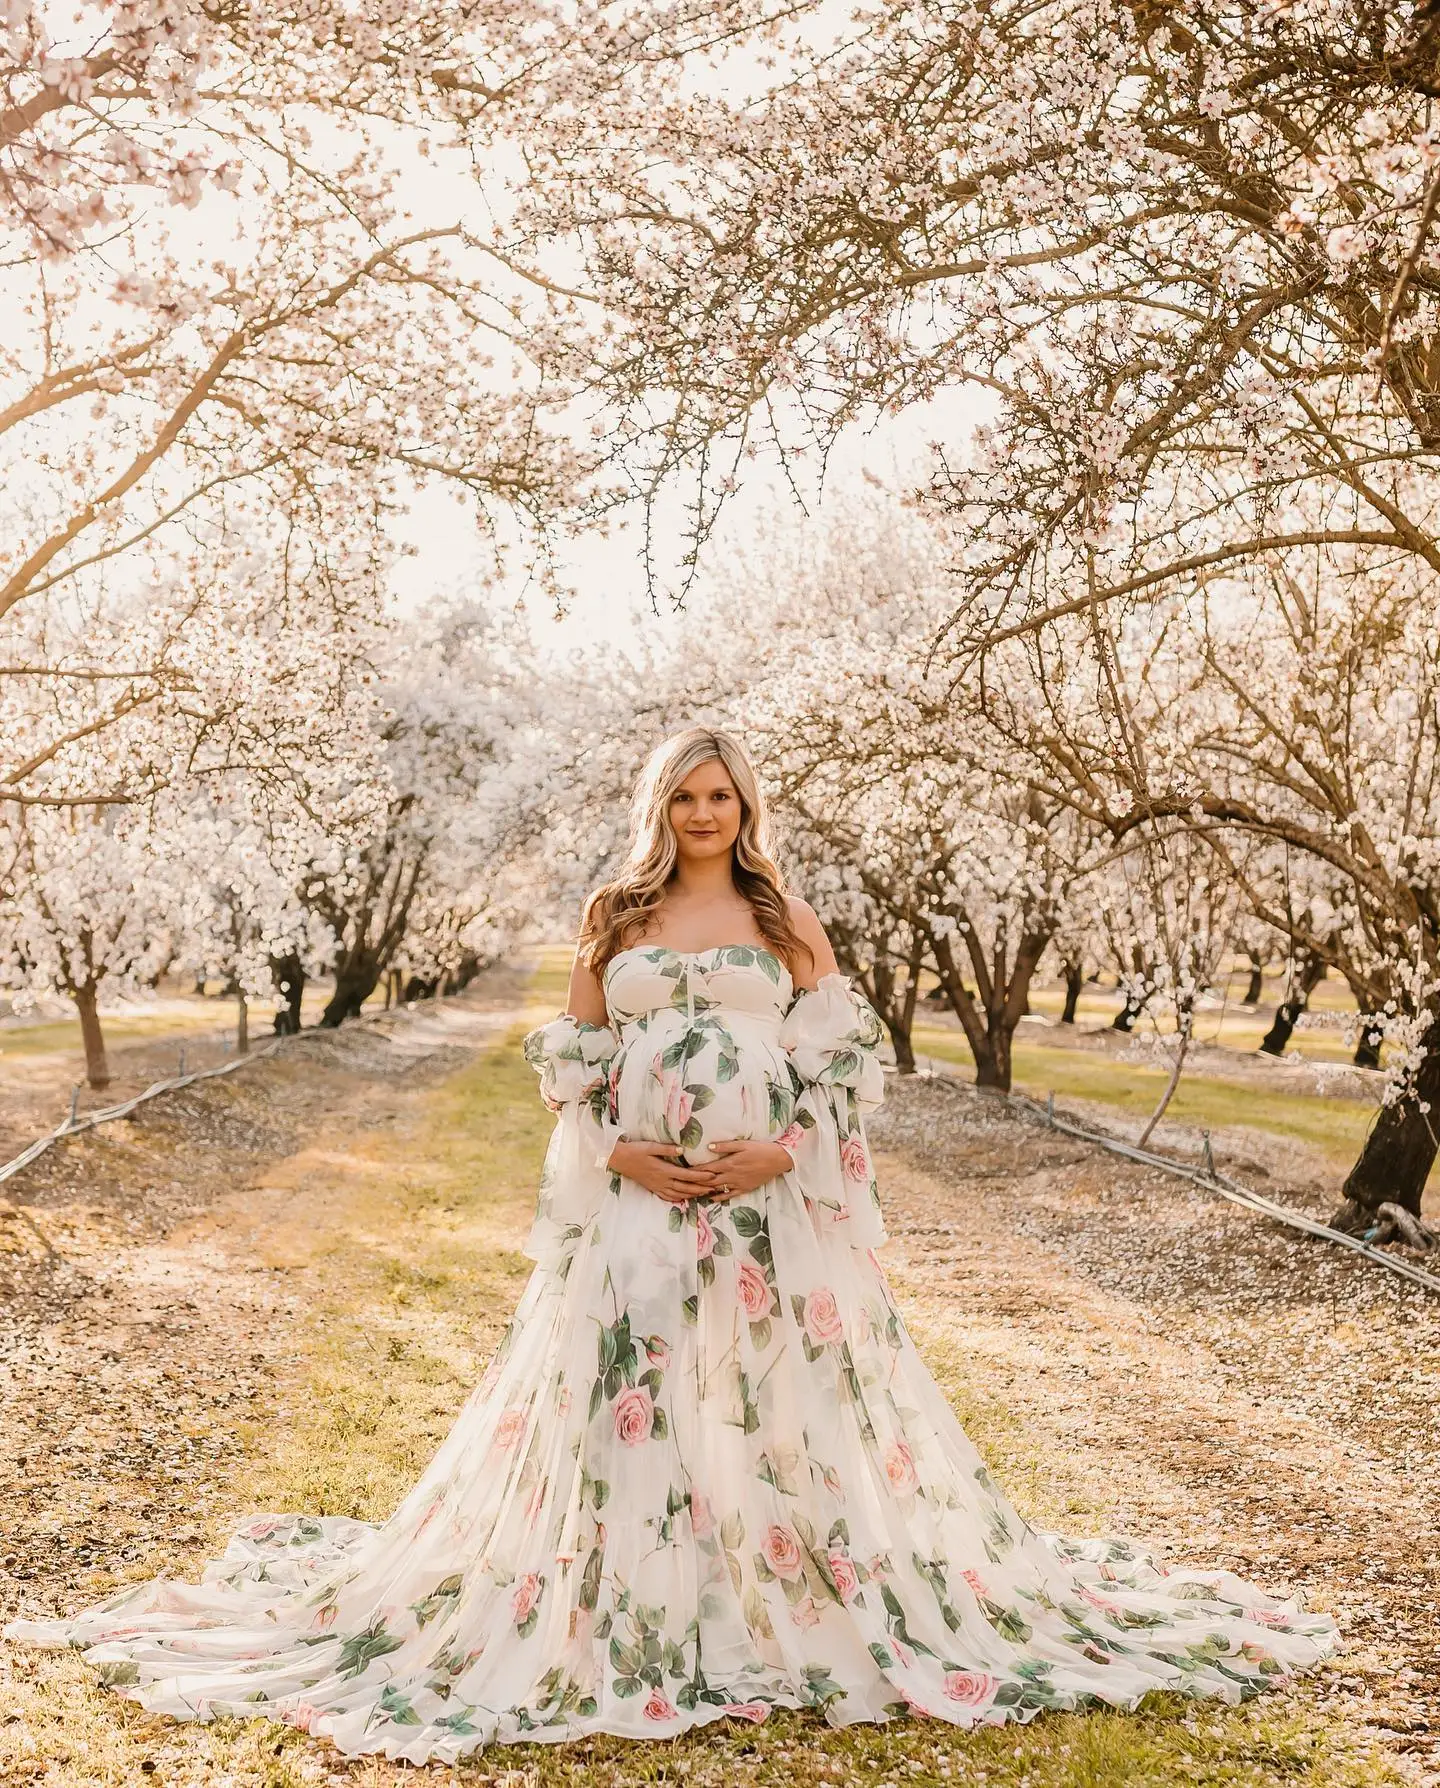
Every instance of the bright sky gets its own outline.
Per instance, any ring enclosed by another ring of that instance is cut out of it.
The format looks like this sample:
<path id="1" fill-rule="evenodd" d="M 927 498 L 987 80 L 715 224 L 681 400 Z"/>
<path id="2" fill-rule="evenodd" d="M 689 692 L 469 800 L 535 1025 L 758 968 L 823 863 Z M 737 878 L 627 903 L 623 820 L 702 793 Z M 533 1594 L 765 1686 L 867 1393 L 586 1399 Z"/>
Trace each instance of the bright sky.
<path id="1" fill-rule="evenodd" d="M 567 567 L 576 595 L 567 616 L 557 619 L 542 591 L 526 593 L 519 574 L 495 587 L 492 601 L 522 600 L 535 639 L 559 652 L 606 638 L 622 647 L 645 634 L 671 634 L 697 624 L 698 592 L 686 613 L 654 612 L 646 596 L 638 520 L 603 537 L 597 534 L 574 542 Z M 494 561 L 464 502 L 449 491 L 419 492 L 405 521 L 395 532 L 412 552 L 400 562 L 395 579 L 396 599 L 404 609 L 432 598 L 481 594 Z M 899 491 L 915 486 L 930 443 L 939 440 L 953 451 L 982 417 L 982 404 L 964 392 L 954 392 L 944 399 L 845 434 L 831 458 L 826 488 L 841 487 L 867 472 Z M 775 471 L 759 468 L 733 498 L 700 566 L 718 561 L 736 535 L 749 536 L 794 505 L 788 487 Z M 657 508 L 658 545 L 674 564 L 682 548 L 685 518 L 678 489 Z"/>

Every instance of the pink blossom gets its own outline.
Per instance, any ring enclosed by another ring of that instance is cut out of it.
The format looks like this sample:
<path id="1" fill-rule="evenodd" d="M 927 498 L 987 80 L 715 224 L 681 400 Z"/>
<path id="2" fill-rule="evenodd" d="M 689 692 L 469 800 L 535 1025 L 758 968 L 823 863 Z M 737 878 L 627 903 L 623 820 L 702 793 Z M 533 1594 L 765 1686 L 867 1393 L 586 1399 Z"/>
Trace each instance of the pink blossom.
<path id="1" fill-rule="evenodd" d="M 708 1538 L 713 1530 L 713 1513 L 708 1499 L 700 1492 L 692 1491 L 690 1495 L 690 1518 L 693 1536 L 699 1541 Z"/>
<path id="2" fill-rule="evenodd" d="M 792 1529 L 787 1525 L 776 1523 L 769 1527 L 763 1540 L 761 1549 L 764 1559 L 775 1576 L 792 1581 L 799 1579 L 803 1573 L 803 1557 L 799 1543 Z"/>
<path id="3" fill-rule="evenodd" d="M 1283 1612 L 1274 1610 L 1250 1610 L 1247 1617 L 1258 1624 L 1269 1627 L 1288 1629 L 1292 1623 L 1291 1616 Z"/>
<path id="4" fill-rule="evenodd" d="M 759 1702 L 722 1704 L 722 1713 L 756 1724 L 762 1723 L 768 1716 L 770 1710 L 768 1704 Z"/>
<path id="5" fill-rule="evenodd" d="M 838 1594 L 843 1603 L 849 1604 L 859 1592 L 859 1579 L 854 1563 L 846 1554 L 833 1551 L 828 1556 L 828 1565 Z"/>
<path id="6" fill-rule="evenodd" d="M 806 1299 L 804 1307 L 804 1324 L 811 1341 L 822 1346 L 843 1340 L 843 1324 L 834 1293 L 827 1287 L 821 1287 L 811 1292 Z"/>
<path id="7" fill-rule="evenodd" d="M 675 1708 L 659 1689 L 652 1689 L 643 1711 L 646 1719 L 659 1723 L 675 1719 L 677 1715 Z"/>
<path id="8" fill-rule="evenodd" d="M 696 1229 L 697 1259 L 709 1258 L 713 1252 L 715 1238 L 713 1228 L 704 1210 L 697 1208 L 696 1217 Z"/>
<path id="9" fill-rule="evenodd" d="M 520 1408 L 509 1408 L 503 1412 L 496 1425 L 492 1444 L 495 1448 L 508 1451 L 514 1447 L 524 1435 L 527 1425 L 527 1415 L 525 1410 Z"/>
<path id="10" fill-rule="evenodd" d="M 947 1673 L 944 1679 L 944 1692 L 948 1699 L 969 1706 L 987 1705 L 994 1698 L 998 1685 L 996 1679 L 988 1673 L 955 1670 Z"/>
<path id="11" fill-rule="evenodd" d="M 282 1712 L 282 1718 L 288 1723 L 307 1733 L 313 1733 L 317 1722 L 325 1711 L 311 1704 L 301 1702 L 293 1704 L 293 1707 Z"/>
<path id="12" fill-rule="evenodd" d="M 746 1260 L 740 1266 L 737 1277 L 737 1289 L 740 1302 L 753 1322 L 768 1314 L 771 1306 L 771 1296 L 769 1287 L 762 1269 L 752 1260 Z"/>
<path id="13" fill-rule="evenodd" d="M 654 1405 L 647 1392 L 635 1386 L 621 1393 L 615 1403 L 614 1424 L 617 1437 L 626 1445 L 639 1445 L 649 1439 L 653 1424 Z"/>
<path id="14" fill-rule="evenodd" d="M 869 1179 L 869 1163 L 864 1143 L 859 1136 L 853 1135 L 844 1139 L 840 1147 L 840 1157 L 843 1171 L 846 1178 L 859 1182 L 863 1182 Z"/>
<path id="15" fill-rule="evenodd" d="M 520 1578 L 512 1599 L 512 1606 L 516 1623 L 522 1623 L 535 1608 L 540 1598 L 542 1585 L 538 1573 L 531 1572 Z"/>
<path id="16" fill-rule="evenodd" d="M 312 1627 L 321 1630 L 327 1629 L 333 1625 L 338 1615 L 338 1604 L 332 1600 L 317 1610 L 312 1622 Z"/>
<path id="17" fill-rule="evenodd" d="M 918 1482 L 912 1451 L 904 1441 L 893 1442 L 885 1455 L 885 1470 L 890 1485 L 897 1494 L 909 1494 L 917 1488 Z"/>

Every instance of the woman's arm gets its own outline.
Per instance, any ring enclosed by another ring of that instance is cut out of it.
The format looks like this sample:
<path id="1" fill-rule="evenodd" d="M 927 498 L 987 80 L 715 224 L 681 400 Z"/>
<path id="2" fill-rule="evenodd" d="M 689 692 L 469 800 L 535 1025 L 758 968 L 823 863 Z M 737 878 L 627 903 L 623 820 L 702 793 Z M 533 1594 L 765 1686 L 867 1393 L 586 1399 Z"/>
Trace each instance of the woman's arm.
<path id="1" fill-rule="evenodd" d="M 568 1014 L 581 1022 L 603 1027 L 609 1022 L 603 986 L 600 979 L 585 961 L 577 948 L 570 975 L 566 1009 Z"/>
<path id="2" fill-rule="evenodd" d="M 792 922 L 798 935 L 811 954 L 794 978 L 796 991 L 813 990 L 824 975 L 838 972 L 838 963 L 827 935 L 812 907 L 799 897 L 786 897 Z"/>

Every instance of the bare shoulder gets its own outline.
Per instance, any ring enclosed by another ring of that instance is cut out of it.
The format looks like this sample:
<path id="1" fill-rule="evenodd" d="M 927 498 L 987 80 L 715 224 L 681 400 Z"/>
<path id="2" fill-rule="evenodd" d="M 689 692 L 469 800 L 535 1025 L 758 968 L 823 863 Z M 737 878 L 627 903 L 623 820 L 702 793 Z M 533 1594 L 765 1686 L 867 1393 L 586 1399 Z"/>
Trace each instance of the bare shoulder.
<path id="1" fill-rule="evenodd" d="M 787 909 L 796 934 L 811 954 L 810 972 L 800 976 L 798 984 L 812 986 L 823 976 L 836 970 L 837 964 L 833 948 L 818 915 L 807 901 L 795 896 L 787 896 Z"/>

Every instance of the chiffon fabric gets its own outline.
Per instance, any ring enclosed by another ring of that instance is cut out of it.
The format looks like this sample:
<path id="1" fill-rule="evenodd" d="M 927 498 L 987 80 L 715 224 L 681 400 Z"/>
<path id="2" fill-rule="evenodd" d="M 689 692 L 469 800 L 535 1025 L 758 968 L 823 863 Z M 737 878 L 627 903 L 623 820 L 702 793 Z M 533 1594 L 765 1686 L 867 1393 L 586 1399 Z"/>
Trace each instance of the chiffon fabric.
<path id="1" fill-rule="evenodd" d="M 1151 1689 L 1237 1702 L 1325 1657 L 1337 1643 L 1334 1622 L 1217 1570 L 1168 1570 L 1125 1541 L 1062 1538 L 1033 1531 L 999 1491 L 917 1354 L 876 1257 L 885 1234 L 863 1116 L 881 1100 L 880 1021 L 840 975 L 798 994 L 779 958 L 751 945 L 684 953 L 656 946 L 624 950 L 607 968 L 608 1027 L 558 1017 L 525 1039 L 555 1124 L 529 1248 L 536 1267 L 498 1352 L 423 1476 L 386 1523 L 288 1513 L 253 1516 L 195 1584 L 156 1578 L 69 1619 L 12 1623 L 10 1638 L 78 1649 L 126 1696 L 181 1719 L 264 1715 L 327 1737 L 345 1754 L 447 1762 L 492 1741 L 561 1740 L 599 1732 L 662 1739 L 721 1718 L 762 1721 L 773 1707 L 810 1708 L 836 1726 L 921 1712 L 963 1726 L 1028 1720 L 1045 1708 L 1132 1707 Z M 668 1141 L 696 1162 L 720 1139 L 775 1138 L 794 1165 L 754 1193 L 674 1207 L 605 1168 L 620 1135 Z"/>

